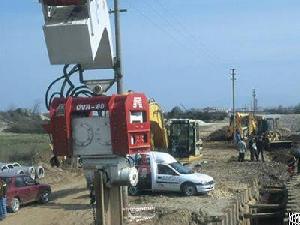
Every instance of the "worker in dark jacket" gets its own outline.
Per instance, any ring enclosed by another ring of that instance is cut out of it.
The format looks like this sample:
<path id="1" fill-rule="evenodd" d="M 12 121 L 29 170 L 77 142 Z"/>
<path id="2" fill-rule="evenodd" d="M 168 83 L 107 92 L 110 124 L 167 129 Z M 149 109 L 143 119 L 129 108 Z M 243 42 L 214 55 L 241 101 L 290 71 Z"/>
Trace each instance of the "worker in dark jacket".
<path id="1" fill-rule="evenodd" d="M 6 206 L 6 199 L 7 185 L 1 178 L 0 181 L 0 221 L 4 219 L 5 219 L 7 213 Z"/>
<path id="2" fill-rule="evenodd" d="M 264 137 L 260 136 L 256 138 L 258 139 L 256 141 L 257 151 L 257 162 L 259 159 L 259 155 L 261 155 L 262 162 L 264 162 L 264 143 L 263 138 Z"/>
<path id="3" fill-rule="evenodd" d="M 254 161 L 255 156 L 256 152 L 257 149 L 255 149 L 256 147 L 255 141 L 253 137 L 251 135 L 249 139 L 248 145 L 250 152 L 250 157 L 251 161 Z"/>

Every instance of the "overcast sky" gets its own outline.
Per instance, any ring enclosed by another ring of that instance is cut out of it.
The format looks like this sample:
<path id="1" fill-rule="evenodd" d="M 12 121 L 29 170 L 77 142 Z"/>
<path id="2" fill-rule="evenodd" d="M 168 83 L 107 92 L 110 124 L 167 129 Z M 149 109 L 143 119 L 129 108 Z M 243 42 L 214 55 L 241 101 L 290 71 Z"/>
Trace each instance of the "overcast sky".
<path id="1" fill-rule="evenodd" d="M 258 1 L 226 0 L 121 0 L 122 7 L 127 8 L 129 12 L 122 14 L 122 36 L 124 63 L 125 87 L 136 91 L 145 92 L 148 97 L 154 97 L 166 110 L 181 103 L 186 107 L 198 107 L 213 106 L 229 108 L 231 104 L 230 68 L 237 68 L 237 100 L 238 106 L 250 105 L 252 88 L 256 88 L 260 106 L 293 105 L 300 102 L 300 13 L 300 1 L 292 0 L 262 0 Z M 1 0 L 0 15 L 0 79 L 1 83 L 0 94 L 0 111 L 12 107 L 31 107 L 36 102 L 43 102 L 44 93 L 49 83 L 61 74 L 62 66 L 54 66 L 50 65 L 42 31 L 43 19 L 40 5 L 37 0 Z M 97 76 L 101 77 L 102 71 L 97 71 Z M 113 0 L 108 0 L 110 5 Z"/>

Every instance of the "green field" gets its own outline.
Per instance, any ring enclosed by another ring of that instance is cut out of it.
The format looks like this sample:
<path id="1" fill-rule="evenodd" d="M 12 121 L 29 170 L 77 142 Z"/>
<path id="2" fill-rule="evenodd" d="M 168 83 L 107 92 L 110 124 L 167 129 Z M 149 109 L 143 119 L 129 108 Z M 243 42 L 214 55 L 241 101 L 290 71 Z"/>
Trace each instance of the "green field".
<path id="1" fill-rule="evenodd" d="M 28 164 L 34 163 L 42 161 L 49 161 L 51 154 L 51 150 L 49 144 L 50 143 L 48 135 L 42 134 L 22 134 L 4 133 L 0 135 L 0 162 L 15 162 L 15 161 L 23 163 Z"/>

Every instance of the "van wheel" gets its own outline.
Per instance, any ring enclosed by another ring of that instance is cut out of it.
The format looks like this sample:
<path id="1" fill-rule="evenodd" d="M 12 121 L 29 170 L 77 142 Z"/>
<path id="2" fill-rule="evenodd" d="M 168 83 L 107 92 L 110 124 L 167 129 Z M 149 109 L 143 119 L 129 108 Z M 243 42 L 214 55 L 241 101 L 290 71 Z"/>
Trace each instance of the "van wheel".
<path id="1" fill-rule="evenodd" d="M 197 193 L 195 185 L 191 183 L 186 183 L 188 184 L 184 184 L 182 188 L 182 191 L 185 196 L 193 196 Z"/>
<path id="2" fill-rule="evenodd" d="M 138 187 L 136 186 L 132 186 L 128 187 L 128 194 L 132 196 L 135 196 L 139 194 L 139 192 L 140 192 Z"/>
<path id="3" fill-rule="evenodd" d="M 18 198 L 12 198 L 11 203 L 11 205 L 12 206 L 8 207 L 9 212 L 14 213 L 18 212 L 20 208 L 20 202 Z"/>

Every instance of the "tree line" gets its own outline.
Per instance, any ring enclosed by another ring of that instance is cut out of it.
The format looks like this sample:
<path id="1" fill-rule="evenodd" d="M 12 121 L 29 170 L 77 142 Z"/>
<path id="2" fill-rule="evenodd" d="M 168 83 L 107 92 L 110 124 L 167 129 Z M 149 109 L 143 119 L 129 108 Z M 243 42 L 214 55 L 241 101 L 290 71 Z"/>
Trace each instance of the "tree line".
<path id="1" fill-rule="evenodd" d="M 214 112 L 199 110 L 201 109 L 196 109 L 192 108 L 192 109 L 183 110 L 178 106 L 173 107 L 170 111 L 165 113 L 165 117 L 168 119 L 176 118 L 187 119 L 202 120 L 206 122 L 222 120 L 223 120 L 229 115 L 225 112 L 213 111 Z"/>

